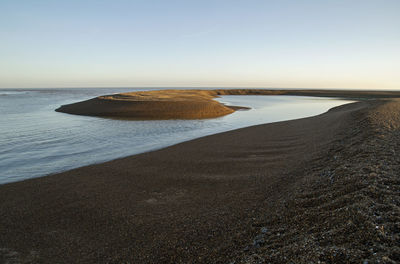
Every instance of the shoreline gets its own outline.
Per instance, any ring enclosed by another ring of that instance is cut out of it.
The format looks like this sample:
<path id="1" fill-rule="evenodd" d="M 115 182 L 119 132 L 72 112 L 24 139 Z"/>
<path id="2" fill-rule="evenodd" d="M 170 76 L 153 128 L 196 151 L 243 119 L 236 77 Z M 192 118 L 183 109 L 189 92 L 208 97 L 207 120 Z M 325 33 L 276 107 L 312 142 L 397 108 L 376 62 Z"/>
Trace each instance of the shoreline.
<path id="1" fill-rule="evenodd" d="M 155 151 L 88 166 L 53 175 L 0 186 L 0 246 L 0 259 L 30 260 L 47 263 L 55 262 L 98 263 L 129 261 L 147 263 L 171 263 L 175 262 L 212 263 L 219 261 L 244 263 L 252 259 L 282 262 L 284 256 L 294 261 L 317 260 L 326 261 L 335 257 L 336 261 L 396 259 L 395 236 L 397 216 L 390 218 L 388 212 L 396 212 L 398 195 L 392 197 L 399 183 L 391 175 L 397 165 L 384 153 L 399 150 L 398 136 L 400 101 L 392 99 L 364 101 L 336 107 L 318 116 L 249 127 L 200 138 Z M 373 213 L 378 211 L 382 202 L 375 200 L 387 196 L 391 211 L 381 207 L 380 220 Z M 372 212 L 367 210 L 371 202 L 377 209 Z M 348 238 L 340 236 L 347 229 Z M 385 227 L 383 234 L 376 225 Z M 386 163 L 379 159 L 382 154 Z M 378 159 L 375 165 L 371 158 Z M 382 184 L 389 187 L 381 189 Z"/>
<path id="2" fill-rule="evenodd" d="M 87 100 L 75 103 L 60 106 L 55 111 L 69 114 L 119 118 L 126 118 L 142 120 L 185 119 L 203 119 L 219 117 L 230 114 L 237 110 L 246 107 L 234 106 L 228 106 L 218 102 L 214 99 L 220 96 L 227 95 L 253 95 L 266 96 L 281 95 L 304 96 L 326 97 L 350 99 L 358 100 L 362 99 L 381 98 L 391 98 L 400 97 L 400 92 L 388 91 L 383 92 L 373 91 L 306 90 L 278 90 L 256 89 L 217 89 L 213 90 L 160 90 L 132 92 L 101 96 Z"/>

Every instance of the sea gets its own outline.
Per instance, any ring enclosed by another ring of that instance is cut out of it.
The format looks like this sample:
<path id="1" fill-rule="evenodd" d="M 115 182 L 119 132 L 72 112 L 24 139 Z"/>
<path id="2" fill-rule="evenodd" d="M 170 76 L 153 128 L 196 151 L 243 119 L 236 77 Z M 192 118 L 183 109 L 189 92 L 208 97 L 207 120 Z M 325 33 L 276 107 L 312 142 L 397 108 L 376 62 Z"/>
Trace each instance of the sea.
<path id="1" fill-rule="evenodd" d="M 307 117 L 321 114 L 333 107 L 351 102 L 352 101 L 328 98 L 289 96 L 223 96 L 217 100 L 225 104 L 249 107 L 249 110 L 241 110 L 223 117 L 199 120 L 181 120 L 139 121 L 73 115 L 55 112 L 55 109 L 62 105 L 76 102 L 102 95 L 136 91 L 151 90 L 153 89 L 122 88 L 58 88 L 56 89 L 0 89 L 0 184 L 4 184 L 52 174 L 91 164 L 99 163 L 127 156 L 155 150 L 193 139 L 208 135 L 255 125 Z"/>

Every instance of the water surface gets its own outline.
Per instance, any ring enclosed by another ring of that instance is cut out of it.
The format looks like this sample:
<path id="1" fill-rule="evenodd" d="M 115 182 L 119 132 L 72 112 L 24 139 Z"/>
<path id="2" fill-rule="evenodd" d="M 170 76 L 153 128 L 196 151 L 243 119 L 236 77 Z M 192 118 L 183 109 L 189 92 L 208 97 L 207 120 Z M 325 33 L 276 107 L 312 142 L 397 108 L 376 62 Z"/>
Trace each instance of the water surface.
<path id="1" fill-rule="evenodd" d="M 132 91 L 136 89 L 86 88 L 88 89 L 60 89 L 0 90 L 0 184 L 15 181 L 41 176 L 82 166 L 106 161 L 134 154 L 150 151 L 195 138 L 220 132 L 253 125 L 305 117 L 322 113 L 333 107 L 350 102 L 336 99 L 287 96 L 225 96 L 217 100 L 227 104 L 251 107 L 251 110 L 238 111 L 230 115 L 214 119 L 198 120 L 130 121 L 72 115 L 53 111 L 61 105 L 88 99 L 100 95 Z"/>

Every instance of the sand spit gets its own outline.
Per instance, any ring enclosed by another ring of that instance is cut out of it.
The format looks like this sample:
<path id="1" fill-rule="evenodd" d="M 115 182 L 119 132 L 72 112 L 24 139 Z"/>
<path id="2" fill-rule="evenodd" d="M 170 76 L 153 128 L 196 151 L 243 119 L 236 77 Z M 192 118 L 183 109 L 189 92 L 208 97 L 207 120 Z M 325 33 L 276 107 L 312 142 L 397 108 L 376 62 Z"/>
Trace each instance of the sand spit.
<path id="1" fill-rule="evenodd" d="M 222 95 L 292 95 L 353 98 L 353 99 L 377 97 L 381 98 L 396 97 L 400 96 L 399 92 L 350 91 L 299 90 L 276 90 L 254 89 L 219 89 L 217 90 L 167 90 L 136 92 L 102 96 L 81 102 L 61 106 L 56 111 L 72 114 L 93 116 L 114 117 L 140 119 L 197 119 L 218 117 L 229 114 L 241 107 L 236 107 L 226 106 L 212 99 Z"/>
<path id="2" fill-rule="evenodd" d="M 336 107 L 324 114 L 313 117 L 240 129 L 201 138 L 156 151 L 85 167 L 54 175 L 0 186 L 0 262 L 19 263 L 400 263 L 400 183 L 398 174 L 400 167 L 400 99 L 383 100 L 369 100 Z"/>
<path id="3" fill-rule="evenodd" d="M 381 99 L 363 101 L 333 108 L 326 113 L 313 117 L 245 128 L 201 138 L 156 151 L 85 167 L 49 176 L 0 186 L 0 263 L 400 263 L 400 183 L 398 173 L 400 169 L 400 99 Z"/>

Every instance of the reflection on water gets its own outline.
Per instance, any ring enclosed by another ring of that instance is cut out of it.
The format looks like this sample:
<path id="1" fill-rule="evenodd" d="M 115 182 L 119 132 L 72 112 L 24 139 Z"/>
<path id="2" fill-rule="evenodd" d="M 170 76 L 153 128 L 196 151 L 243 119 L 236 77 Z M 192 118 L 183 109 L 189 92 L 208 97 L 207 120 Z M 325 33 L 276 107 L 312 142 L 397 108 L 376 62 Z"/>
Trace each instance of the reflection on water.
<path id="1" fill-rule="evenodd" d="M 60 105 L 88 99 L 99 95 L 130 91 L 134 89 L 93 89 L 84 89 L 0 90 L 0 183 L 11 182 L 41 176 L 90 164 L 97 163 L 160 148 L 198 137 L 247 126 L 315 115 L 326 111 L 330 108 L 349 101 L 318 98 L 284 96 L 225 96 L 217 100 L 226 104 L 252 107 L 250 110 L 238 111 L 233 114 L 215 119 L 194 120 L 132 121 L 70 115 L 53 111 Z"/>
<path id="2" fill-rule="evenodd" d="M 253 125 L 294 119 L 313 116 L 327 111 L 331 108 L 339 105 L 351 102 L 347 100 L 341 100 L 329 98 L 306 97 L 300 96 L 257 96 L 253 95 L 241 96 L 235 96 L 229 95 L 217 100 L 228 105 L 233 105 L 248 106 L 252 109 L 245 111 L 238 111 L 231 115 L 224 117 L 224 121 L 230 123 L 234 124 L 235 128 Z"/>

